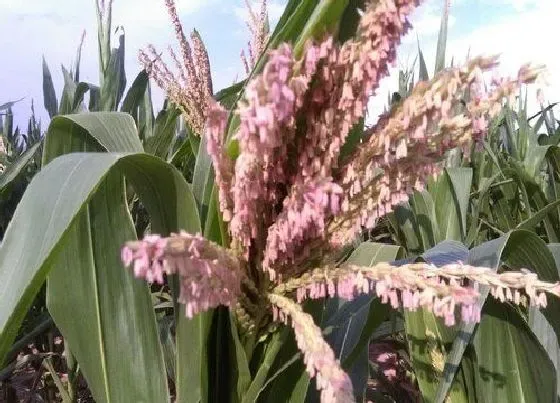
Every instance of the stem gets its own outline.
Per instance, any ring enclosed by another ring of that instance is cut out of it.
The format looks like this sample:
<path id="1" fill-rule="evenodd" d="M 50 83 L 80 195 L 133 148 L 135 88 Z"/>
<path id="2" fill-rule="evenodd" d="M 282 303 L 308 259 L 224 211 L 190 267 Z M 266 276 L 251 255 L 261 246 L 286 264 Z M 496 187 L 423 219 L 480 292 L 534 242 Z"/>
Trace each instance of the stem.
<path id="1" fill-rule="evenodd" d="M 24 336 L 19 340 L 13 344 L 11 348 L 8 352 L 6 356 L 6 363 L 12 361 L 17 355 L 19 351 L 29 344 L 29 342 L 39 335 L 43 333 L 47 330 L 54 326 L 53 318 L 49 316 L 45 319 L 30 332 Z"/>

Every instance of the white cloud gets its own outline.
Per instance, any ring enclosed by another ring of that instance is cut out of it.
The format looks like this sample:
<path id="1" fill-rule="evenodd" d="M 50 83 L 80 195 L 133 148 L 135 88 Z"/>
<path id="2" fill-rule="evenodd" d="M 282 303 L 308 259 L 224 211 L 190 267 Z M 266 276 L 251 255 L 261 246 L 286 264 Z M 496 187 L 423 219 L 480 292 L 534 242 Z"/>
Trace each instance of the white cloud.
<path id="1" fill-rule="evenodd" d="M 286 0 L 280 0 L 276 1 L 267 1 L 267 7 L 270 23 L 273 27 L 277 23 L 284 10 L 286 4 Z M 241 0 L 241 5 L 235 6 L 233 10 L 236 17 L 244 24 L 249 20 L 249 13 L 246 7 L 244 0 Z M 261 0 L 250 0 L 249 3 L 251 6 L 253 11 L 258 13 L 260 9 Z"/>
<path id="2" fill-rule="evenodd" d="M 438 34 L 440 29 L 443 3 L 441 0 L 428 0 L 411 15 L 411 21 L 413 28 L 413 35 L 408 35 L 404 42 L 416 41 L 416 35 L 421 38 L 429 38 Z M 456 19 L 451 10 L 448 20 L 448 29 L 452 29 L 456 22 Z"/>
<path id="3" fill-rule="evenodd" d="M 479 2 L 502 6 L 505 11 L 510 5 L 510 12 L 503 17 L 497 16 L 493 23 L 479 27 L 459 37 L 453 34 L 453 30 L 450 26 L 446 54 L 447 65 L 453 57 L 455 65 L 464 62 L 467 55 L 483 55 L 500 54 L 500 65 L 498 69 L 500 75 L 514 76 L 522 65 L 529 62 L 533 64 L 545 64 L 547 68 L 546 82 L 541 81 L 529 87 L 528 99 L 530 112 L 537 110 L 536 89 L 544 87 L 548 99 L 552 102 L 560 100 L 560 61 L 552 39 L 557 37 L 557 17 L 560 13 L 560 0 L 478 0 Z M 399 50 L 399 67 L 409 66 L 416 55 L 416 33 L 417 31 L 428 69 L 431 75 L 434 66 L 439 22 L 436 24 L 437 5 L 442 1 L 432 0 L 426 3 L 428 11 L 413 16 L 412 20 L 414 28 L 403 41 L 403 44 Z M 389 77 L 382 81 L 377 96 L 371 100 L 369 105 L 371 113 L 370 120 L 374 120 L 387 104 L 387 95 L 389 91 L 396 91 L 398 82 L 398 69 L 393 68 Z M 522 8 L 526 11 L 514 12 Z"/>
<path id="4" fill-rule="evenodd" d="M 113 13 L 115 20 L 127 27 L 142 24 L 144 29 L 151 27 L 164 25 L 169 26 L 169 16 L 162 0 L 114 0 Z M 215 0 L 175 0 L 177 11 L 181 19 L 185 20 L 188 15 L 200 10 L 201 8 L 212 6 Z"/>

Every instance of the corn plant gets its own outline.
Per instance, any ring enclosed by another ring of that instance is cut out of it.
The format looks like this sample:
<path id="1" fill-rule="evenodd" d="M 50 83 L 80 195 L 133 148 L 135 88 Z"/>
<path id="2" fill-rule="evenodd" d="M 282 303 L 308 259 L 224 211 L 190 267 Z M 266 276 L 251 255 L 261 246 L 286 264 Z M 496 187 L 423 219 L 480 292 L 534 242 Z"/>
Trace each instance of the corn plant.
<path id="1" fill-rule="evenodd" d="M 533 82 L 540 70 L 524 66 L 515 78 L 503 80 L 483 91 L 480 73 L 495 68 L 497 58 L 474 58 L 464 66 L 440 71 L 433 79 L 416 85 L 407 97 L 370 128 L 364 129 L 363 120 L 367 101 L 394 60 L 400 39 L 410 26 L 407 19 L 418 1 L 290 1 L 244 82 L 214 94 L 201 40 L 194 33 L 192 53 L 171 0 L 166 1 L 182 50 L 177 75 L 165 72 L 156 51 L 140 55 L 147 71 L 168 93 L 169 99 L 184 117 L 186 135 L 173 147 L 173 139 L 162 144 L 143 133 L 140 107 L 124 112 L 90 112 L 53 117 L 45 138 L 42 171 L 34 178 L 17 209 L 0 246 L 0 357 L 5 357 L 34 296 L 46 279 L 48 308 L 97 401 L 169 401 L 171 393 L 176 401 L 305 401 L 319 398 L 326 402 L 361 401 L 376 391 L 367 390 L 369 338 L 391 310 L 402 312 L 414 372 L 424 400 L 442 399 L 494 401 L 505 386 L 508 396 L 543 402 L 556 399 L 555 371 L 541 345 L 516 313 L 529 304 L 553 323 L 560 287 L 536 235 L 517 231 L 469 250 L 444 242 L 413 261 L 388 263 L 404 256 L 401 248 L 365 243 L 352 250 L 353 241 L 439 171 L 445 152 L 457 148 L 468 150 L 488 132 L 486 121 L 500 113 L 502 100 L 517 92 L 520 84 Z M 109 51 L 110 3 L 99 2 L 100 37 L 100 110 L 116 109 L 122 93 L 116 67 L 108 78 L 105 74 L 119 53 Z M 441 368 L 442 347 L 425 340 L 433 328 L 472 360 L 461 359 L 461 370 Z M 515 363 L 533 359 L 516 374 L 501 363 L 498 335 L 508 334 L 519 351 L 507 357 Z M 175 155 L 185 153 L 184 144 L 196 158 L 190 184 L 172 162 Z M 131 216 L 129 201 L 137 198 L 150 216 L 148 224 L 139 229 Z M 471 351 L 460 336 L 478 327 Z M 492 348 L 478 335 L 498 328 Z M 484 92 L 485 102 L 463 98 L 472 89 Z M 543 258 L 536 262 L 523 258 L 533 252 Z M 417 351 L 431 351 L 430 362 Z"/>

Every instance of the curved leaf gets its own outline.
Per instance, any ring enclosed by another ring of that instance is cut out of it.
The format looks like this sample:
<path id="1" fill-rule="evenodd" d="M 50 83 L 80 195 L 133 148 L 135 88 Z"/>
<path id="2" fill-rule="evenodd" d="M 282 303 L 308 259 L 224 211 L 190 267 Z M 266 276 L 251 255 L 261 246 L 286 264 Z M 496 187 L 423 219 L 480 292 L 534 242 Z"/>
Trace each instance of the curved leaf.
<path id="1" fill-rule="evenodd" d="M 331 345 L 336 355 L 350 375 L 354 386 L 355 397 L 359 398 L 364 394 L 368 376 L 367 355 L 367 346 L 372 333 L 387 317 L 389 313 L 389 308 L 371 295 L 362 295 L 351 301 L 345 301 L 341 299 L 334 299 L 328 302 L 327 305 L 335 305 L 332 310 L 336 309 L 333 314 L 323 319 L 325 329 L 332 328 L 326 339 Z M 392 261 L 402 257 L 403 251 L 401 247 L 371 242 L 363 242 L 357 247 L 346 262 L 363 266 L 371 266 L 377 263 Z"/>
<path id="2" fill-rule="evenodd" d="M 62 156 L 50 163 L 34 178 L 17 209 L 0 249 L 0 274 L 3 303 L 0 313 L 0 353 L 2 358 L 11 343 L 27 309 L 48 273 L 63 253 L 74 253 L 74 258 L 79 258 L 84 250 L 71 250 L 68 246 L 74 236 L 83 236 L 84 231 L 79 231 L 73 226 L 83 224 L 81 215 L 97 189 L 108 185 L 115 170 L 125 172 L 153 218 L 153 224 L 156 228 L 185 227 L 185 223 L 192 219 L 194 204 L 188 186 L 177 171 L 157 158 L 142 154 L 123 155 L 119 154 L 81 153 Z M 123 305 L 108 307 L 119 320 L 112 331 L 121 336 L 120 342 L 113 346 L 121 350 L 112 358 L 121 373 L 128 373 L 137 391 L 136 397 L 144 392 L 142 401 L 162 401 L 166 400 L 165 370 L 147 288 L 143 284 L 132 279 L 132 274 L 119 267 L 112 275 L 120 277 L 124 284 L 112 284 L 107 279 L 106 286 L 113 286 Z M 87 377 L 107 382 L 103 375 L 95 376 L 97 364 L 84 360 L 77 341 L 70 338 L 69 341 Z M 124 315 L 125 307 L 144 319 L 150 331 L 138 331 L 137 322 Z M 105 402 L 105 390 L 92 382 L 90 386 L 97 399 Z M 130 365 L 123 365 L 122 355 L 126 349 L 132 353 Z M 100 259 L 118 259 L 118 254 L 102 253 Z M 142 300 L 142 292 L 145 296 L 145 303 L 126 301 L 131 298 Z M 132 365 L 140 359 L 149 365 Z M 82 324 L 74 320 L 73 326 L 78 329 Z M 131 334 L 139 340 L 134 343 Z M 37 252 L 27 253 L 28 248 Z M 76 287 L 76 292 L 85 292 Z M 117 252 L 121 245 L 112 245 L 117 248 Z M 154 364 L 160 369 L 154 371 Z M 101 369 L 106 373 L 107 367 Z"/>
<path id="3" fill-rule="evenodd" d="M 56 97 L 56 93 L 54 87 L 51 73 L 43 55 L 42 63 L 43 79 L 43 90 L 44 106 L 48 113 L 51 119 L 58 114 L 58 102 Z"/>
<path id="4" fill-rule="evenodd" d="M 126 389 L 135 388 L 124 397 L 138 401 L 167 401 L 167 391 L 162 354 L 147 288 L 121 267 L 117 253 L 125 239 L 134 238 L 133 227 L 125 207 L 124 188 L 120 172 L 124 172 L 152 216 L 153 229 L 163 233 L 182 228 L 193 231 L 201 229 L 190 189 L 180 174 L 171 166 L 156 158 L 143 154 L 96 154 L 71 154 L 56 159 L 34 178 L 17 209 L 0 250 L 0 278 L 3 282 L 3 305 L 0 311 L 0 357 L 4 356 L 12 341 L 26 310 L 49 270 L 55 266 L 60 270 L 70 270 L 66 277 L 54 272 L 48 287 L 54 291 L 58 285 L 65 292 L 50 293 L 49 302 L 55 312 L 68 301 L 75 291 L 82 300 L 93 299 L 94 303 L 70 307 L 91 312 L 89 327 L 83 328 L 79 322 L 69 323 L 64 316 L 53 314 L 69 341 L 98 401 L 122 400 Z M 115 148 L 141 148 L 132 124 L 130 131 L 123 125 L 120 138 L 105 127 L 101 114 L 54 118 L 47 140 L 46 161 L 81 144 L 85 148 L 102 144 Z M 199 385 L 199 369 L 183 365 L 182 370 L 191 385 Z M 131 119 L 122 114 L 112 114 L 112 129 L 119 126 L 116 121 L 131 123 Z M 86 126 L 94 133 L 97 142 L 85 141 Z M 81 283 L 91 285 L 92 279 L 98 288 L 75 286 Z M 192 338 L 184 348 L 198 347 Z M 121 379 L 109 387 L 108 377 Z M 123 362 L 139 362 L 146 364 L 122 366 Z M 73 265 L 62 265 L 65 259 L 71 260 Z M 24 252 L 28 248 L 37 252 L 32 254 Z M 89 339 L 85 338 L 86 330 L 90 330 Z M 96 337 L 100 342 L 91 343 Z"/>
<path id="5" fill-rule="evenodd" d="M 27 165 L 34 157 L 42 142 L 38 142 L 29 148 L 11 164 L 7 168 L 0 176 L 0 195 L 8 185 L 16 179 L 21 172 L 25 169 Z"/>
<path id="6" fill-rule="evenodd" d="M 541 393 L 539 401 L 549 401 L 546 394 L 549 390 L 550 378 L 543 378 L 544 386 L 531 375 L 515 372 L 517 376 L 511 375 L 512 363 L 505 360 L 496 360 L 492 363 L 485 361 L 481 363 L 480 356 L 497 355 L 517 356 L 518 362 L 524 362 L 528 350 L 535 356 L 544 360 L 540 365 L 548 365 L 549 361 L 534 336 L 526 326 L 519 325 L 519 314 L 503 306 L 489 307 L 493 313 L 491 318 L 483 317 L 484 322 L 492 324 L 476 330 L 477 340 L 489 340 L 475 344 L 478 370 L 492 370 L 497 376 L 502 377 L 505 387 L 519 383 L 523 385 L 523 392 L 516 397 L 510 396 L 507 401 L 533 401 L 530 397 Z M 529 268 L 535 270 L 541 278 L 553 281 L 558 279 L 553 259 L 542 241 L 533 233 L 521 230 L 514 230 L 498 239 L 483 244 L 469 251 L 468 263 L 475 266 L 482 266 L 497 269 L 503 261 L 513 268 Z M 439 387 L 435 401 L 443 402 L 461 360 L 474 332 L 475 324 L 462 324 L 457 330 L 457 336 L 447 357 L 442 382 Z M 543 312 L 553 326 L 558 330 L 559 320 L 553 312 L 558 312 L 559 306 L 557 300 L 551 300 L 548 307 Z M 476 389 L 487 395 L 496 386 L 491 379 L 483 377 L 481 386 Z M 485 303 L 488 294 L 488 289 L 482 286 L 479 304 Z M 500 335 L 503 339 L 501 343 L 492 347 L 492 340 Z M 503 318 L 507 311 L 507 318 L 511 319 L 511 323 L 505 323 Z M 520 332 L 512 332 L 511 326 L 515 326 Z M 519 346 L 519 340 L 523 340 L 523 350 Z M 557 379 L 553 376 L 554 388 Z"/>

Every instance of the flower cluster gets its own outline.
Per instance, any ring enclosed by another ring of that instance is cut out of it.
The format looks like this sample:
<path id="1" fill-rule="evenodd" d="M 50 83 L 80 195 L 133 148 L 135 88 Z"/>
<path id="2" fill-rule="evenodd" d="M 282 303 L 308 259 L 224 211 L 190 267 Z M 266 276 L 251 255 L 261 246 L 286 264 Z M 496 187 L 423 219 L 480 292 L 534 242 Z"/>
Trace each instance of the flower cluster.
<path id="1" fill-rule="evenodd" d="M 151 235 L 138 242 L 131 242 L 122 250 L 125 265 L 134 264 L 135 274 L 149 281 L 162 282 L 164 274 L 177 274 L 182 282 L 179 300 L 187 306 L 187 316 L 221 305 L 230 306 L 239 318 L 254 320 L 250 331 L 259 332 L 272 321 L 290 322 L 310 376 L 315 376 L 324 402 L 353 401 L 352 384 L 310 316 L 302 311 L 300 303 L 309 298 L 339 297 L 352 300 L 359 293 L 373 293 L 394 308 L 430 309 L 448 325 L 454 325 L 458 311 L 463 321 L 480 321 L 479 287 L 488 287 L 496 298 L 517 303 L 527 301 L 541 307 L 546 305 L 546 292 L 560 297 L 560 286 L 539 281 L 534 274 L 522 272 L 495 273 L 491 270 L 458 264 L 438 268 L 421 262 L 397 267 L 386 263 L 368 267 L 334 264 L 333 251 L 353 240 L 364 227 L 370 228 L 383 216 L 440 169 L 438 164 L 445 152 L 460 146 L 468 159 L 469 146 L 484 136 L 489 120 L 499 111 L 503 99 L 511 97 L 522 84 L 534 81 L 540 70 L 524 66 L 516 78 L 495 80 L 486 89 L 482 74 L 497 67 L 496 57 L 477 57 L 461 67 L 444 70 L 431 81 L 419 83 L 408 98 L 383 116 L 365 134 L 359 146 L 342 156 L 342 150 L 353 128 L 364 118 L 367 102 L 395 60 L 397 45 L 410 26 L 408 17 L 420 0 L 393 0 L 365 1 L 367 7 L 361 18 L 355 37 L 341 44 L 330 36 L 308 42 L 299 53 L 286 43 L 269 52 L 261 74 L 255 75 L 248 84 L 235 112 L 239 125 L 236 132 L 228 133 L 229 111 L 210 99 L 209 68 L 202 42 L 194 39 L 194 58 L 183 34 L 171 0 L 166 0 L 182 45 L 183 63 L 179 70 L 186 85 L 181 87 L 161 63 L 150 64 L 152 74 L 172 99 L 181 105 L 192 125 L 205 130 L 207 150 L 213 162 L 221 212 L 232 239 L 229 250 L 186 232 L 166 238 Z M 254 40 L 250 53 L 252 66 L 264 46 L 265 11 L 258 17 L 251 12 Z"/>
<path id="2" fill-rule="evenodd" d="M 312 317 L 303 311 L 300 305 L 287 298 L 272 293 L 269 297 L 272 306 L 274 318 L 285 323 L 290 322 L 295 332 L 297 345 L 304 355 L 304 361 L 309 375 L 316 378 L 317 386 L 321 391 L 321 401 L 325 403 L 350 402 L 354 400 L 351 380 L 342 369 L 331 348 L 323 339 L 321 329 L 315 325 Z"/>
<path id="3" fill-rule="evenodd" d="M 144 278 L 148 281 L 163 284 L 163 275 L 177 274 L 180 279 L 180 293 L 178 301 L 186 306 L 186 315 L 191 318 L 198 313 L 221 305 L 228 306 L 234 306 L 240 293 L 240 286 L 242 278 L 242 271 L 239 265 L 239 260 L 228 251 L 212 243 L 199 235 L 193 235 L 183 232 L 179 234 L 173 234 L 167 238 L 162 238 L 156 235 L 147 236 L 141 241 L 131 241 L 122 250 L 122 260 L 127 267 L 133 263 L 135 276 Z"/>
<path id="4" fill-rule="evenodd" d="M 181 109 L 187 123 L 195 134 L 199 135 L 203 133 L 207 116 L 208 104 L 213 94 L 213 90 L 208 53 L 198 31 L 194 30 L 190 36 L 192 47 L 187 40 L 177 13 L 174 0 L 164 0 L 175 29 L 176 37 L 180 45 L 181 55 L 181 61 L 170 46 L 169 51 L 178 72 L 178 76 L 171 71 L 155 48 L 150 44 L 146 50 L 139 51 L 139 58 L 140 62 L 151 77 L 155 80 L 159 87 L 165 90 L 169 99 Z"/>
<path id="5" fill-rule="evenodd" d="M 249 57 L 248 59 L 243 49 L 241 52 L 241 57 L 246 73 L 249 74 L 256 64 L 258 59 L 264 52 L 269 35 L 267 4 L 266 0 L 261 0 L 259 14 L 255 13 L 250 4 L 249 0 L 245 0 L 246 8 L 250 17 L 247 24 L 251 34 L 251 39 L 248 45 L 248 53 Z"/>

